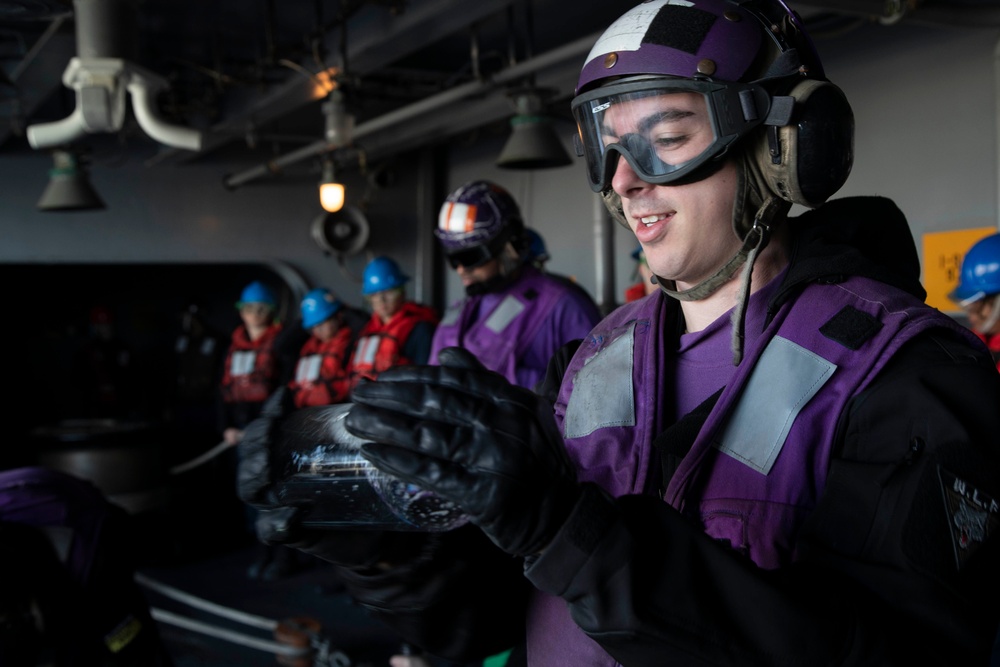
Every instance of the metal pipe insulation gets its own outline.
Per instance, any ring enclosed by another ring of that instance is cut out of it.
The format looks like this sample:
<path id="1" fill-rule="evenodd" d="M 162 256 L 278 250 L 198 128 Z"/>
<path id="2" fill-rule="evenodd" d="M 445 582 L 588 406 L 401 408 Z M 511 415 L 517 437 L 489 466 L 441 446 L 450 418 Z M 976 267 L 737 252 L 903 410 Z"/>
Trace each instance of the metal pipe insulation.
<path id="1" fill-rule="evenodd" d="M 138 13 L 136 0 L 74 0 L 74 17 L 78 57 L 83 59 L 100 58 L 119 58 L 133 62 L 138 51 Z"/>

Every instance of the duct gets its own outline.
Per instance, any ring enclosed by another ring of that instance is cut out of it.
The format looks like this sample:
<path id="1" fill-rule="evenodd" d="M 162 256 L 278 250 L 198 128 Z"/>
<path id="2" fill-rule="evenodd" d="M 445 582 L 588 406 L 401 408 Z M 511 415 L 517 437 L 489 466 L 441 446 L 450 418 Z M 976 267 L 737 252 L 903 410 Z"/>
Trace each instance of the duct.
<path id="1" fill-rule="evenodd" d="M 600 34 L 595 34 L 577 40 L 501 71 L 487 79 L 466 83 L 356 126 L 353 137 L 357 140 L 456 102 L 496 90 L 506 84 L 515 82 L 531 74 L 573 58 L 587 54 Z M 292 164 L 341 147 L 330 145 L 326 140 L 320 140 L 255 167 L 225 177 L 224 184 L 227 188 L 233 189 L 256 179 L 274 174 Z"/>
<path id="2" fill-rule="evenodd" d="M 28 143 L 36 149 L 66 145 L 88 134 L 117 132 L 123 127 L 127 95 L 131 96 L 132 108 L 139 126 L 151 137 L 164 144 L 190 150 L 199 150 L 202 135 L 196 130 L 166 123 L 155 110 L 155 94 L 169 85 L 165 79 L 131 62 L 128 58 L 136 51 L 135 42 L 137 31 L 134 0 L 74 0 L 78 57 L 71 58 L 63 74 L 63 85 L 76 90 L 76 108 L 68 117 L 55 122 L 35 124 L 27 128 Z"/>

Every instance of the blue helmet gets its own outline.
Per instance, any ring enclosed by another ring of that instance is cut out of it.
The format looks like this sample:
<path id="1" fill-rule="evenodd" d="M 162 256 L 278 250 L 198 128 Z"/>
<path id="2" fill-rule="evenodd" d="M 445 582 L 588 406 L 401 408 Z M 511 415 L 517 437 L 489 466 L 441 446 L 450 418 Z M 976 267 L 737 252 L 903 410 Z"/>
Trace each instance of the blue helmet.
<path id="1" fill-rule="evenodd" d="M 410 280 L 409 276 L 405 275 L 395 261 L 385 256 L 379 256 L 370 261 L 364 269 L 363 278 L 362 295 L 368 295 L 403 286 Z"/>
<path id="2" fill-rule="evenodd" d="M 307 293 L 300 305 L 303 327 L 309 329 L 323 322 L 333 316 L 342 308 L 342 304 L 330 290 L 322 288 L 316 288 Z"/>
<path id="3" fill-rule="evenodd" d="M 267 304 L 273 307 L 277 305 L 277 299 L 274 292 L 260 281 L 253 281 L 245 287 L 241 294 L 240 300 L 237 307 L 247 303 L 262 303 Z"/>
<path id="4" fill-rule="evenodd" d="M 963 307 L 987 296 L 1000 293 L 1000 233 L 985 237 L 973 245 L 967 252 L 962 262 L 958 285 L 949 295 L 951 300 Z"/>
<path id="5" fill-rule="evenodd" d="M 550 256 L 543 238 L 538 232 L 530 228 L 525 228 L 525 232 L 528 242 L 528 248 L 526 257 L 526 261 L 543 262 L 550 260 Z"/>

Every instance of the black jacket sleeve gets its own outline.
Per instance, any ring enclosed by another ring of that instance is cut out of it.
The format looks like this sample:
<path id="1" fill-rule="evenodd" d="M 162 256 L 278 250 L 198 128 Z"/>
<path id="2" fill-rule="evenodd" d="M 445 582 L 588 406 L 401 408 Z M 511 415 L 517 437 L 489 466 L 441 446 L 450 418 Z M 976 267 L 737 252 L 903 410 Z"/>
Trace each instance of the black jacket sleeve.
<path id="1" fill-rule="evenodd" d="M 947 335 L 924 335 L 901 350 L 872 386 L 853 400 L 838 426 L 839 451 L 818 506 L 798 537 L 799 560 L 791 567 L 767 572 L 703 533 L 698 525 L 652 495 L 614 498 L 589 485 L 566 525 L 543 555 L 528 566 L 526 576 L 537 588 L 566 599 L 575 622 L 623 665 L 839 665 L 985 664 L 998 625 L 998 514 L 995 499 L 1000 497 L 1000 377 L 986 355 Z"/>

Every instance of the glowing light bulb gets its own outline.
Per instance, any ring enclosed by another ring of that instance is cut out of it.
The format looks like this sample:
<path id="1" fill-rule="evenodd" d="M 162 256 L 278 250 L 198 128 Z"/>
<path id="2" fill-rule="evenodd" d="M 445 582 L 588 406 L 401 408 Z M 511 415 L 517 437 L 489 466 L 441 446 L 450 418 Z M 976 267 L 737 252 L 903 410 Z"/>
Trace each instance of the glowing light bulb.
<path id="1" fill-rule="evenodd" d="M 345 200 L 345 189 L 343 184 L 334 182 L 325 182 L 320 184 L 320 202 L 323 209 L 332 213 L 339 211 L 343 207 Z"/>

